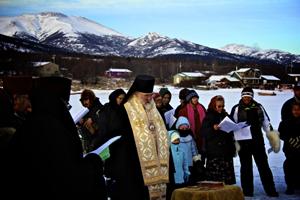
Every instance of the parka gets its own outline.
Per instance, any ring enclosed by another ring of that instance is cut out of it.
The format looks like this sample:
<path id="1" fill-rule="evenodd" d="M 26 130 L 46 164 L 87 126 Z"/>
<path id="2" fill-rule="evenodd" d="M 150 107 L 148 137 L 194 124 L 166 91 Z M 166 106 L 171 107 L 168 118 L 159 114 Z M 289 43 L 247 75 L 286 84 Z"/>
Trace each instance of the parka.
<path id="1" fill-rule="evenodd" d="M 181 131 L 183 130 L 178 130 L 179 126 L 183 124 L 188 124 L 189 126 L 189 121 L 184 117 L 179 117 L 176 123 L 176 126 L 177 130 L 180 134 L 180 140 L 179 147 L 185 150 L 185 151 L 187 155 L 188 165 L 192 167 L 193 165 L 193 157 L 198 155 L 198 151 L 193 136 L 192 138 L 193 133 L 191 130 L 187 130 Z"/>
<path id="2" fill-rule="evenodd" d="M 98 126 L 98 119 L 99 121 L 98 113 L 103 106 L 100 101 L 98 97 L 96 97 L 94 102 L 92 106 L 89 109 L 89 111 L 83 118 L 87 119 L 90 118 L 92 119 L 92 123 L 96 123 Z M 82 134 L 85 140 L 90 140 L 98 137 L 97 134 L 98 128 L 95 133 L 91 133 L 88 129 L 83 126 L 81 127 L 82 131 Z M 77 124 L 81 125 L 83 125 L 78 122 Z"/>
<path id="3" fill-rule="evenodd" d="M 174 144 L 170 142 L 170 146 L 172 153 L 173 160 L 175 169 L 174 178 L 176 184 L 179 184 L 184 183 L 184 174 L 186 174 L 190 175 L 189 169 L 188 167 L 187 156 L 184 149 L 180 148 L 179 146 Z M 173 130 L 167 132 L 169 132 L 169 138 L 171 142 L 171 134 L 175 131 Z"/>
<path id="4" fill-rule="evenodd" d="M 297 148 L 298 145 L 293 145 L 288 141 L 295 139 L 296 141 L 296 137 L 300 138 L 300 123 L 298 119 L 293 116 L 292 117 L 281 122 L 280 123 L 278 131 L 280 132 L 280 139 L 284 141 L 284 144 L 283 151 L 285 154 L 286 155 L 295 156 L 299 156 L 300 154 L 300 147 Z"/>
<path id="5" fill-rule="evenodd" d="M 216 111 L 211 110 L 209 109 L 204 119 L 201 127 L 201 131 L 202 135 L 205 140 L 206 154 L 207 157 L 215 157 L 224 156 L 233 157 L 235 153 L 235 147 L 233 137 L 233 132 L 227 133 L 221 130 L 215 130 L 214 127 L 215 124 L 220 124 L 220 123 L 227 115 L 227 113 L 221 113 L 221 114 Z"/>

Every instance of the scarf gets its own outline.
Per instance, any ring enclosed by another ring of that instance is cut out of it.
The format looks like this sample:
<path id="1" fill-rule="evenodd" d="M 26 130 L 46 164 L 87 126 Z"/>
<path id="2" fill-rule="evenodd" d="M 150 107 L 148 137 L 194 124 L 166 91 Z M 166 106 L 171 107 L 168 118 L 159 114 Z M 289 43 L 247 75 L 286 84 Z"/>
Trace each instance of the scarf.
<path id="1" fill-rule="evenodd" d="M 224 101 L 225 101 L 223 97 L 219 95 L 218 95 L 214 97 L 213 97 L 210 102 L 207 110 L 210 110 L 217 111 L 216 104 L 216 99 L 222 97 Z M 226 113 L 226 111 L 223 107 L 222 112 L 225 113 Z"/>
<path id="2" fill-rule="evenodd" d="M 247 121 L 247 116 L 246 111 L 248 110 L 257 109 L 258 118 L 260 123 L 261 124 L 262 124 L 264 120 L 264 116 L 263 111 L 260 104 L 253 100 L 252 101 L 249 105 L 245 105 L 241 98 L 240 102 L 239 100 L 238 118 L 238 122 L 242 122 Z"/>
<path id="3" fill-rule="evenodd" d="M 149 130 L 150 122 L 147 116 L 146 112 L 139 100 L 135 95 L 132 95 L 127 101 L 124 105 L 130 121 L 131 127 L 132 128 L 136 145 L 140 163 L 144 182 L 149 191 L 150 199 L 155 198 L 163 199 L 166 195 L 166 185 L 169 181 L 168 173 L 169 165 L 169 146 L 170 148 L 169 136 L 164 124 L 160 114 L 154 106 L 149 110 L 152 116 L 153 125 L 154 123 L 155 127 L 153 132 Z"/>
<path id="4" fill-rule="evenodd" d="M 195 126 L 194 111 L 193 107 L 189 104 L 187 104 L 187 107 L 188 119 L 190 123 L 190 128 L 193 132 L 195 135 Z M 202 106 L 198 103 L 197 105 L 197 109 L 199 114 L 200 122 L 201 125 L 202 123 L 202 122 L 205 116 L 205 111 Z"/>

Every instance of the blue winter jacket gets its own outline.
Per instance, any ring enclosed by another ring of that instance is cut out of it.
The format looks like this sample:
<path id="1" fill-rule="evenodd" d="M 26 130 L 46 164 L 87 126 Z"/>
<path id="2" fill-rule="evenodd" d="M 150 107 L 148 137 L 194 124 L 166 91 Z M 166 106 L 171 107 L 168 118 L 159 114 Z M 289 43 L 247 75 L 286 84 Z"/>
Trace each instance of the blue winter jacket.
<path id="1" fill-rule="evenodd" d="M 193 166 L 193 161 L 192 157 L 198 155 L 198 151 L 196 145 L 196 144 L 192 136 L 190 135 L 185 136 L 187 137 L 182 137 L 180 134 L 180 142 L 179 147 L 183 148 L 185 150 L 187 157 L 188 162 L 188 166 Z M 189 126 L 190 126 L 188 119 L 185 117 L 182 116 L 178 118 L 176 125 L 176 129 L 178 129 L 180 125 L 185 124 Z"/>
<path id="2" fill-rule="evenodd" d="M 174 174 L 175 183 L 177 184 L 181 184 L 184 183 L 184 174 L 186 174 L 190 175 L 189 169 L 188 166 L 187 157 L 185 152 L 184 149 L 180 148 L 179 145 L 172 144 L 170 141 L 170 146 L 172 153 L 174 165 L 176 171 Z M 169 138 L 171 142 L 171 134 L 176 130 L 172 130 L 170 131 L 169 132 Z"/>
<path id="3" fill-rule="evenodd" d="M 193 166 L 193 161 L 192 157 L 198 155 L 198 153 L 195 141 L 194 141 L 192 136 L 190 135 L 189 135 L 185 137 L 180 137 L 180 140 L 179 147 L 183 149 L 186 153 L 187 157 L 188 166 Z"/>

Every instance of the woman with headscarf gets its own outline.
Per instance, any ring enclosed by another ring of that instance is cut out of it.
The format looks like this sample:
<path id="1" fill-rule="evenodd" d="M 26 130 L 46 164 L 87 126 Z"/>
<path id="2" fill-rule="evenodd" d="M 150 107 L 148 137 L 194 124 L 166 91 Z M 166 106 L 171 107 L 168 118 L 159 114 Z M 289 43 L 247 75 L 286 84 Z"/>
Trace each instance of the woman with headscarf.
<path id="1" fill-rule="evenodd" d="M 126 93 L 123 89 L 118 89 L 114 91 L 109 95 L 109 102 L 104 105 L 99 114 L 99 120 L 98 124 L 100 128 L 98 132 L 98 136 L 100 140 L 103 136 L 103 132 L 104 133 L 106 134 L 109 130 L 112 123 L 111 123 L 114 116 L 118 107 L 121 103 L 125 97 Z M 111 174 L 108 168 L 104 167 L 104 173 L 107 178 L 107 181 L 106 179 L 108 193 L 111 200 L 115 199 L 114 193 L 115 187 L 114 182 L 116 181 L 109 178 L 111 178 Z"/>
<path id="2" fill-rule="evenodd" d="M 227 133 L 221 130 L 219 125 L 222 120 L 228 115 L 224 109 L 225 103 L 225 99 L 221 96 L 216 96 L 212 98 L 210 103 L 208 107 L 207 113 L 204 119 L 201 127 L 201 131 L 202 135 L 205 140 L 206 155 L 207 159 L 206 166 L 206 175 L 208 181 L 220 181 L 226 184 L 236 184 L 233 162 L 233 157 L 235 154 L 235 144 L 234 138 L 232 133 Z"/>
<path id="3" fill-rule="evenodd" d="M 101 131 L 98 131 L 99 137 L 99 138 L 103 137 L 99 134 L 107 133 L 106 132 L 110 130 L 109 129 L 111 125 L 111 122 L 115 114 L 118 107 L 121 103 L 125 97 L 126 94 L 124 90 L 122 89 L 118 89 L 114 91 L 109 95 L 109 102 L 104 105 L 99 114 L 99 120 L 98 125 L 101 129 Z"/>

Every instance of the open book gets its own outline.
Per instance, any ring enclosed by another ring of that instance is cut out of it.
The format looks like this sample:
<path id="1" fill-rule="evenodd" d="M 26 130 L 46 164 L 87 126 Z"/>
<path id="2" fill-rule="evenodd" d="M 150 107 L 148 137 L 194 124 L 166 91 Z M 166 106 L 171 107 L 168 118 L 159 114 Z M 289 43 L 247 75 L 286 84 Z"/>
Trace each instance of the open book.
<path id="1" fill-rule="evenodd" d="M 110 145 L 117 140 L 121 138 L 121 136 L 117 136 L 115 137 L 114 137 L 109 140 L 101 146 L 95 150 L 84 155 L 82 156 L 84 157 L 89 154 L 92 153 L 99 155 L 103 161 L 110 157 L 109 149 L 109 145 Z"/>

